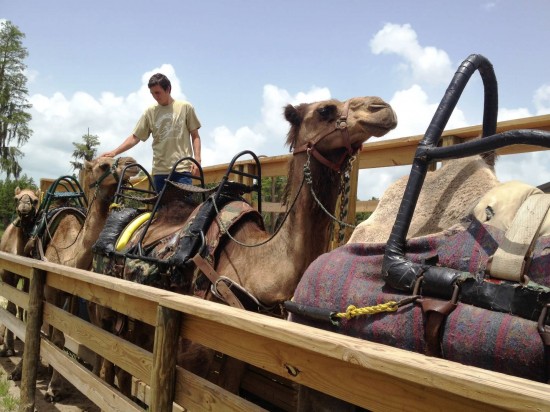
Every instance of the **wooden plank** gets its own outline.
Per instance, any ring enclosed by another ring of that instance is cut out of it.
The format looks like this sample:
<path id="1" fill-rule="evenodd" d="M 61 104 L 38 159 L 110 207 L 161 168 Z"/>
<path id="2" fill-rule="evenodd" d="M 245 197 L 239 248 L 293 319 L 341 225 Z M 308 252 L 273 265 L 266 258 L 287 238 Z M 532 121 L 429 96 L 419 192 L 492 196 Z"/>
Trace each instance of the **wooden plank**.
<path id="1" fill-rule="evenodd" d="M 254 365 L 371 410 L 408 409 L 425 409 L 427 405 L 435 409 L 496 410 L 505 405 L 512 409 L 550 409 L 550 396 L 548 385 L 431 357 L 276 319 L 185 296 L 175 295 L 160 301 L 162 305 L 186 312 L 182 336 L 248 362 Z M 392 396 L 381 396 L 392 387 Z M 291 370 L 301 371 L 295 377 L 290 374 Z"/>
<path id="2" fill-rule="evenodd" d="M 9 301 L 14 303 L 17 306 L 26 310 L 28 307 L 29 296 L 27 293 L 20 290 L 15 287 L 11 286 L 6 283 L 0 282 L 0 296 L 4 297 Z"/>
<path id="3" fill-rule="evenodd" d="M 133 318 L 154 326 L 156 322 L 156 313 L 157 303 L 150 299 L 152 295 L 148 294 L 148 299 L 145 299 L 141 296 L 136 296 L 132 294 L 132 285 L 141 286 L 135 283 L 89 272 L 95 277 L 99 277 L 103 282 L 99 284 L 89 278 L 83 278 L 67 277 L 66 273 L 60 274 L 53 272 L 48 272 L 47 284 L 56 289 L 62 290 L 72 295 L 77 295 L 89 301 L 93 301 L 101 306 L 107 307 L 124 314 L 129 315 Z M 113 293 L 113 289 L 121 290 L 125 286 L 129 286 L 123 290 L 126 293 Z M 112 280 L 114 284 L 105 283 L 106 280 Z M 154 289 L 158 291 L 161 289 Z"/>
<path id="4" fill-rule="evenodd" d="M 244 412 L 253 411 L 257 412 L 264 411 L 264 409 L 217 386 L 212 383 L 193 374 L 177 366 L 176 371 L 176 381 L 175 402 L 186 410 L 195 411 L 205 410 L 231 412 Z"/>
<path id="5" fill-rule="evenodd" d="M 150 382 L 150 374 L 153 367 L 153 358 L 151 353 L 131 343 L 109 333 L 53 305 L 46 302 L 44 306 L 44 320 L 54 327 L 71 336 L 76 340 L 80 342 L 86 342 L 86 346 L 94 352 L 118 365 L 132 375 L 148 383 Z"/>
<path id="6" fill-rule="evenodd" d="M 155 330 L 153 361 L 153 366 L 150 379 L 152 391 L 150 408 L 152 412 L 161 412 L 169 410 L 174 400 L 175 376 L 176 361 L 177 357 L 178 332 L 180 321 L 180 312 L 159 306 L 157 312 L 157 326 Z"/>
<path id="7" fill-rule="evenodd" d="M 3 269 L 17 274 L 24 277 L 28 279 L 33 275 L 32 267 L 26 265 L 24 260 L 13 258 L 19 258 L 19 256 L 11 254 L 4 252 L 0 252 L 0 264 Z"/>
<path id="8" fill-rule="evenodd" d="M 145 411 L 115 389 L 111 387 L 84 367 L 69 357 L 53 344 L 43 338 L 40 353 L 44 360 L 71 382 L 75 387 L 99 407 L 104 411 L 115 412 L 143 412 Z"/>
<path id="9" fill-rule="evenodd" d="M 145 404 L 148 405 L 151 403 L 151 388 L 145 383 L 133 377 L 132 380 L 132 395 Z M 172 403 L 172 412 L 183 412 L 186 410 L 178 404 Z"/>
<path id="10" fill-rule="evenodd" d="M 356 207 L 356 213 L 363 212 L 373 212 L 376 208 L 379 202 L 378 200 L 369 200 L 367 201 L 358 201 Z"/>
<path id="11" fill-rule="evenodd" d="M 86 362 L 90 365 L 93 365 L 96 359 L 96 354 L 87 347 L 73 338 L 72 336 L 65 334 L 65 348 L 73 353 L 81 359 Z"/>
<path id="12" fill-rule="evenodd" d="M 16 335 L 20 339 L 24 342 L 25 340 L 25 331 L 26 327 L 25 323 L 14 315 L 8 312 L 6 309 L 0 308 L 0 323 L 4 325 Z"/>
<path id="13" fill-rule="evenodd" d="M 43 317 L 42 311 L 43 307 L 45 276 L 44 272 L 37 270 L 33 270 L 33 275 L 31 276 L 29 290 L 29 300 L 26 329 L 25 330 L 25 348 L 23 356 L 21 391 L 21 411 L 34 412 L 35 402 L 36 383 L 38 372 L 40 348 L 40 334 Z"/>

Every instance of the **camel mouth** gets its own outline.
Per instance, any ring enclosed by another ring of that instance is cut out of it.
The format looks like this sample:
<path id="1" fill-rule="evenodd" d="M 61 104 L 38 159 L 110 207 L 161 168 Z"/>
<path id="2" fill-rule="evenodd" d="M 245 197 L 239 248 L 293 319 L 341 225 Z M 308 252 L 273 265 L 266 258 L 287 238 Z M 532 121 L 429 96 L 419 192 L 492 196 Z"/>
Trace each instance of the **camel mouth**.
<path id="1" fill-rule="evenodd" d="M 398 122 L 394 121 L 390 121 L 386 124 L 377 122 L 371 122 L 365 121 L 361 122 L 361 126 L 372 136 L 379 137 L 383 136 L 392 130 L 396 128 Z"/>

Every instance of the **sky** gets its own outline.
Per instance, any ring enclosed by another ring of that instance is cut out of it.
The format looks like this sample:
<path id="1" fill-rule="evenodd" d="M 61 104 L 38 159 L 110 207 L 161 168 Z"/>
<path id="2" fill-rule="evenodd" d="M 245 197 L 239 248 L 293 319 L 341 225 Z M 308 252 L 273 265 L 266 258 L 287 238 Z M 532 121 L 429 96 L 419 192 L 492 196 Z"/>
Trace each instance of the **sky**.
<path id="1" fill-rule="evenodd" d="M 149 76 L 160 71 L 172 80 L 172 97 L 192 102 L 201 122 L 202 156 L 203 166 L 227 163 L 241 150 L 252 150 L 258 155 L 274 156 L 289 153 L 284 143 L 288 126 L 283 117 L 283 106 L 332 98 L 344 100 L 357 96 L 379 96 L 391 104 L 398 116 L 399 126 L 383 139 L 423 135 L 459 64 L 473 53 L 482 54 L 493 64 L 499 86 L 499 121 L 550 113 L 550 54 L 546 50 L 550 40 L 550 3 L 546 0 L 415 1 L 325 0 L 205 0 L 201 1 L 169 0 L 160 3 L 141 0 L 80 1 L 0 0 L 0 20 L 9 20 L 25 34 L 23 42 L 29 53 L 26 63 L 33 135 L 23 148 L 22 171 L 38 183 L 41 178 L 54 178 L 73 173 L 70 163 L 74 146 L 87 132 L 100 137 L 99 153 L 116 148 L 132 131 L 145 107 L 155 103 L 146 86 Z M 496 168 L 500 181 L 518 179 L 536 185 L 550 181 L 550 169 L 545 152 L 501 157 Z M 483 111 L 483 86 L 478 73 L 473 74 L 445 129 L 481 124 Z M 410 171 L 410 165 L 361 171 L 357 196 L 362 200 L 379 197 L 391 182 Z M 126 152 L 150 169 L 152 153 L 151 139 Z"/>

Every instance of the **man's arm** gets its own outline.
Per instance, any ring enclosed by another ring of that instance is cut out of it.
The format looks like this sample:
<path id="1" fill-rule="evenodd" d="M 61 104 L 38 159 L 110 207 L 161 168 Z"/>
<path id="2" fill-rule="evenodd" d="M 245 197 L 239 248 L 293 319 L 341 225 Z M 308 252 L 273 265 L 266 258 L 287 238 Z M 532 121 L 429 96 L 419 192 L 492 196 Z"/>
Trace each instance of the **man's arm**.
<path id="1" fill-rule="evenodd" d="M 140 141 L 135 135 L 131 134 L 124 140 L 122 144 L 115 149 L 104 153 L 98 156 L 99 157 L 115 157 L 120 154 L 130 149 L 139 143 Z M 200 147 L 200 143 L 199 141 L 199 145 Z"/>
<path id="2" fill-rule="evenodd" d="M 190 132 L 193 150 L 194 158 L 200 165 L 201 163 L 201 139 L 199 134 L 198 129 L 196 129 Z M 194 175 L 198 175 L 199 173 L 197 168 L 195 164 L 193 164 L 192 167 L 192 174 Z"/>

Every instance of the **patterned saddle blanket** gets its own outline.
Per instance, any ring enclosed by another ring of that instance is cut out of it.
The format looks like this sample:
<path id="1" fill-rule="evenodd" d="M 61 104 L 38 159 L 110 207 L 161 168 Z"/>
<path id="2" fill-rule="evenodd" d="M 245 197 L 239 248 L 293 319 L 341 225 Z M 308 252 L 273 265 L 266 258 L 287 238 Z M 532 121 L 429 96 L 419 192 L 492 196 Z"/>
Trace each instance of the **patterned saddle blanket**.
<path id="1" fill-rule="evenodd" d="M 409 240 L 407 244 L 407 258 L 416 263 L 432 262 L 436 265 L 474 274 L 478 282 L 494 284 L 492 299 L 499 304 L 499 311 L 463 302 L 459 294 L 456 307 L 444 320 L 439 334 L 440 356 L 449 360 L 539 381 L 546 381 L 548 377 L 546 348 L 539 330 L 538 318 L 544 303 L 550 301 L 550 235 L 540 236 L 534 242 L 531 261 L 528 270 L 528 285 L 487 278 L 485 273 L 490 258 L 505 238 L 505 230 L 472 219 L 469 224 L 459 225 L 438 234 Z M 412 295 L 389 286 L 381 275 L 385 244 L 349 244 L 321 256 L 310 265 L 298 286 L 293 299 L 294 303 L 308 307 L 344 313 L 350 304 L 358 308 L 374 306 L 391 301 L 397 302 Z M 293 321 L 420 353 L 426 353 L 426 314 L 418 302 L 399 307 L 397 311 L 343 319 L 336 324 L 293 313 L 289 318 Z M 516 294 L 528 289 L 541 301 L 531 302 L 536 311 L 526 310 L 530 315 L 522 317 L 512 314 L 513 310 L 507 310 L 505 298 L 511 288 Z"/>

